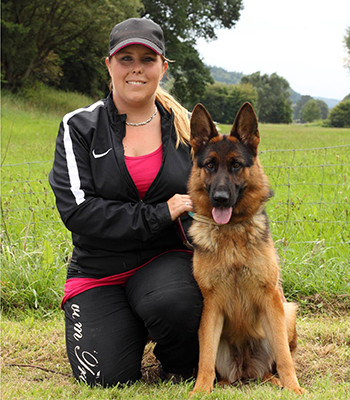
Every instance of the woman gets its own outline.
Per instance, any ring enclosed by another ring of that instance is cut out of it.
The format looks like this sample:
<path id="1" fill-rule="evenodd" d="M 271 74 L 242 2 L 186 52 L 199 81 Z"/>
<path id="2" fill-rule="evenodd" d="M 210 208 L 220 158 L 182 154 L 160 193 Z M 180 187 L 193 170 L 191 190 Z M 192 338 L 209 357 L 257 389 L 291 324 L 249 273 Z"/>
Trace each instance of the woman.
<path id="1" fill-rule="evenodd" d="M 185 226 L 187 212 L 192 211 L 191 199 L 186 193 L 186 186 L 191 167 L 188 112 L 169 95 L 159 88 L 159 83 L 167 68 L 163 33 L 158 24 L 146 19 L 129 19 L 115 26 L 111 32 L 109 52 L 106 63 L 112 82 L 112 93 L 105 99 L 67 114 L 61 123 L 56 144 L 55 160 L 49 178 L 63 222 L 72 233 L 74 248 L 68 271 L 62 306 L 65 312 L 67 352 L 75 378 L 93 385 L 109 386 L 138 380 L 141 376 L 141 360 L 148 336 L 157 343 L 154 352 L 161 364 L 164 378 L 176 375 L 186 378 L 191 377 L 198 360 L 197 332 L 202 306 L 202 297 L 191 272 L 191 253 L 184 245 L 176 223 L 181 215 Z"/>

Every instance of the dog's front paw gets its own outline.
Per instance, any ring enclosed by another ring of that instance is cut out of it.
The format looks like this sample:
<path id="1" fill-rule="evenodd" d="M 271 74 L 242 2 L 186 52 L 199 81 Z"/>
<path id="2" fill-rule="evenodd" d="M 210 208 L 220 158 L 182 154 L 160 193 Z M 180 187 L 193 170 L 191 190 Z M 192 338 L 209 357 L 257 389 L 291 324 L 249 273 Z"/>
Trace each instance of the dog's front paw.
<path id="1" fill-rule="evenodd" d="M 307 391 L 303 388 L 299 387 L 295 387 L 290 389 L 295 393 L 299 395 L 303 394 Z"/>
<path id="2" fill-rule="evenodd" d="M 189 398 L 193 397 L 194 395 L 199 394 L 203 395 L 210 394 L 212 387 L 205 386 L 201 386 L 195 385 L 194 389 L 189 393 Z"/>

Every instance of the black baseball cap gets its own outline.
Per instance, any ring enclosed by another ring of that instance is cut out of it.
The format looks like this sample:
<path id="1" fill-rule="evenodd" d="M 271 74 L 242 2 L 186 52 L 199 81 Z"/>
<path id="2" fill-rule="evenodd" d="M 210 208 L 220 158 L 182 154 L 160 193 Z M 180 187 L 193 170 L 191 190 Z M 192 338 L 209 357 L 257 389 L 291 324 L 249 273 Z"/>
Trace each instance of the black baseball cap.
<path id="1" fill-rule="evenodd" d="M 109 53 L 110 57 L 124 47 L 134 44 L 140 44 L 150 48 L 159 55 L 165 55 L 165 47 L 163 31 L 157 23 L 145 18 L 130 18 L 114 26 L 110 34 Z"/>

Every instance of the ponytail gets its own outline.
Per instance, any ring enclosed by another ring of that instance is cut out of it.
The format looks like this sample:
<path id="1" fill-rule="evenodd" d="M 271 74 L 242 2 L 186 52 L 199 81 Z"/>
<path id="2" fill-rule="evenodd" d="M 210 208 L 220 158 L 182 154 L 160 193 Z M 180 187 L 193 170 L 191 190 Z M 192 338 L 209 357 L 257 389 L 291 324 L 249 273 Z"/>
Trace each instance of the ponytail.
<path id="1" fill-rule="evenodd" d="M 185 144 L 189 144 L 190 138 L 190 121 L 189 114 L 188 110 L 183 107 L 175 98 L 166 91 L 159 86 L 157 87 L 156 94 L 156 98 L 169 113 L 173 110 L 174 116 L 174 123 L 177 136 L 177 141 L 176 146 L 178 147 L 180 143 Z"/>

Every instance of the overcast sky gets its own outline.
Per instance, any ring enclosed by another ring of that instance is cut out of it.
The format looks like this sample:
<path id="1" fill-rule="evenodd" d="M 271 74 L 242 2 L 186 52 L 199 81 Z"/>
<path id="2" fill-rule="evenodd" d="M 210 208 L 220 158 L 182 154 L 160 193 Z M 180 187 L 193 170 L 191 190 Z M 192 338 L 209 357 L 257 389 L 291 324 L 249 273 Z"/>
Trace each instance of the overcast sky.
<path id="1" fill-rule="evenodd" d="M 244 0 L 244 8 L 235 28 L 217 31 L 218 39 L 208 43 L 201 39 L 197 43 L 197 49 L 206 65 L 221 67 L 227 70 L 249 74 L 259 71 L 263 74 L 271 74 L 275 72 L 286 79 L 289 83 L 292 89 L 301 94 L 342 100 L 350 91 L 350 71 L 344 67 L 344 59 L 347 53 L 344 43 L 344 37 L 347 29 L 350 25 L 350 0 Z"/>

